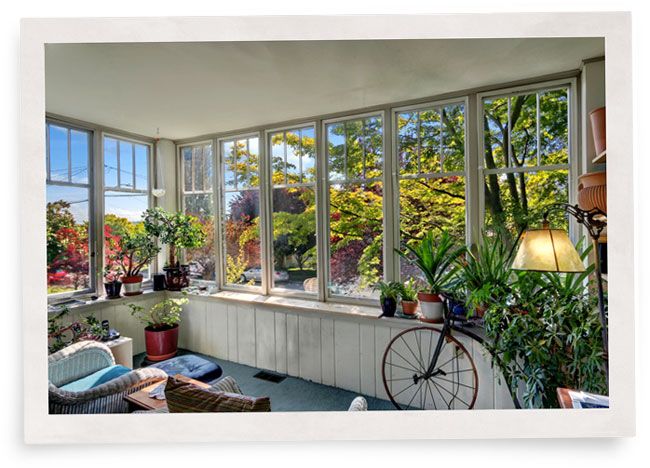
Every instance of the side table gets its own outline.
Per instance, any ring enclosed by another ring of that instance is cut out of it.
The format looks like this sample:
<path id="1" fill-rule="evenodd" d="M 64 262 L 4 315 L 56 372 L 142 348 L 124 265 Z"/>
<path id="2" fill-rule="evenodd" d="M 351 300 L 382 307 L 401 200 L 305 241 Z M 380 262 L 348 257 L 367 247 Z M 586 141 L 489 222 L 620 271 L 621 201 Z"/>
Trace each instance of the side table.
<path id="1" fill-rule="evenodd" d="M 105 344 L 110 348 L 117 364 L 132 369 L 133 367 L 133 340 L 128 337 L 122 336 L 114 340 L 103 342 Z"/>

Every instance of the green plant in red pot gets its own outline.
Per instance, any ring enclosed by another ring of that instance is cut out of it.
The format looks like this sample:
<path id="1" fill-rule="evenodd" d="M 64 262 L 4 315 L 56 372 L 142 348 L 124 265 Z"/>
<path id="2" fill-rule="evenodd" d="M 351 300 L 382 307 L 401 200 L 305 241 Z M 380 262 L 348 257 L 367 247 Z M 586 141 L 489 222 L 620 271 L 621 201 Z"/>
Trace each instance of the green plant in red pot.
<path id="1" fill-rule="evenodd" d="M 142 293 L 141 287 L 143 279 L 141 272 L 143 268 L 147 266 L 158 253 L 160 250 L 155 241 L 150 235 L 145 232 L 138 232 L 134 233 L 126 233 L 119 241 L 119 249 L 111 260 L 116 263 L 123 272 L 122 281 L 125 295 L 130 296 L 137 295 Z"/>
<path id="2" fill-rule="evenodd" d="M 443 317 L 443 305 L 441 296 L 447 289 L 451 289 L 456 281 L 459 269 L 458 260 L 467 249 L 463 246 L 457 247 L 447 231 L 443 231 L 437 241 L 433 230 L 426 233 L 422 239 L 407 243 L 403 251 L 396 249 L 397 253 L 407 261 L 420 269 L 428 282 L 429 290 L 418 293 L 422 314 L 425 320 L 432 321 L 440 321 Z"/>
<path id="3" fill-rule="evenodd" d="M 406 281 L 401 285 L 400 293 L 402 308 L 402 312 L 406 315 L 415 315 L 417 310 L 418 304 L 418 290 L 415 279 L 410 279 Z"/>
<path id="4" fill-rule="evenodd" d="M 181 318 L 182 306 L 189 301 L 185 296 L 181 298 L 170 298 L 160 302 L 147 309 L 134 303 L 128 305 L 131 309 L 131 314 L 139 320 L 145 325 L 145 343 L 147 358 L 151 361 L 162 361 L 170 358 L 176 355 L 178 348 L 178 334 Z"/>
<path id="5" fill-rule="evenodd" d="M 206 234 L 203 226 L 196 217 L 178 212 L 174 213 L 166 211 L 158 207 L 145 210 L 144 221 L 145 230 L 150 234 L 158 238 L 162 244 L 169 245 L 169 258 L 168 263 L 164 270 L 166 274 L 166 288 L 176 292 L 189 285 L 188 275 L 190 266 L 180 264 L 179 258 L 181 249 L 202 247 L 205 242 Z"/>

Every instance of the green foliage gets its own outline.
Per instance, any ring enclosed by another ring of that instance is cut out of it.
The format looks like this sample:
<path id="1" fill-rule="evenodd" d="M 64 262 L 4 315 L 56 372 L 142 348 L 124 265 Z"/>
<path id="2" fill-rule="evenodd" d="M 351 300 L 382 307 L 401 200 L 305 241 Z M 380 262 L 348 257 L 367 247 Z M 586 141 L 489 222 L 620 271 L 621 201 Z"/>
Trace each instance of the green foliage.
<path id="1" fill-rule="evenodd" d="M 418 290 L 416 282 L 414 279 L 410 279 L 401 284 L 400 295 L 402 301 L 410 301 L 412 302 L 417 301 L 417 296 Z"/>
<path id="2" fill-rule="evenodd" d="M 388 283 L 381 281 L 375 285 L 375 289 L 380 290 L 380 301 L 383 301 L 385 299 L 392 299 L 396 301 L 399 298 L 402 291 L 402 285 L 398 282 L 390 282 Z"/>
<path id="3" fill-rule="evenodd" d="M 467 249 L 463 246 L 459 247 L 455 246 L 454 241 L 445 230 L 441 235 L 436 243 L 436 233 L 432 230 L 427 232 L 420 241 L 406 246 L 406 251 L 395 250 L 398 254 L 420 269 L 426 278 L 430 288 L 430 293 L 439 294 L 452 287 L 452 283 L 456 281 L 459 268 L 457 262 L 459 258 Z"/>
<path id="4" fill-rule="evenodd" d="M 181 317 L 182 306 L 188 302 L 185 292 L 183 298 L 168 298 L 152 306 L 150 309 L 146 310 L 143 307 L 136 304 L 127 304 L 131 309 L 131 314 L 148 327 L 155 329 L 168 328 L 172 327 L 180 323 Z"/>
<path id="5" fill-rule="evenodd" d="M 63 306 L 61 311 L 48 317 L 48 352 L 53 353 L 79 341 L 86 340 L 101 340 L 104 335 L 104 331 L 99 320 L 92 314 L 85 317 L 80 321 L 64 321 L 70 312 L 69 307 Z"/>
<path id="6" fill-rule="evenodd" d="M 203 226 L 196 217 L 178 212 L 174 213 L 168 212 L 159 207 L 147 209 L 144 213 L 144 227 L 147 233 L 157 238 L 164 244 L 169 245 L 169 263 L 172 267 L 177 266 L 176 255 L 176 249 L 191 248 L 196 248 L 200 247 L 204 244 L 206 237 Z"/>
<path id="7" fill-rule="evenodd" d="M 124 276 L 136 276 L 140 274 L 141 269 L 150 263 L 160 250 L 151 236 L 144 232 L 136 232 L 132 234 L 126 234 L 118 240 L 119 247 L 109 260 L 109 264 L 117 264 L 121 269 Z"/>

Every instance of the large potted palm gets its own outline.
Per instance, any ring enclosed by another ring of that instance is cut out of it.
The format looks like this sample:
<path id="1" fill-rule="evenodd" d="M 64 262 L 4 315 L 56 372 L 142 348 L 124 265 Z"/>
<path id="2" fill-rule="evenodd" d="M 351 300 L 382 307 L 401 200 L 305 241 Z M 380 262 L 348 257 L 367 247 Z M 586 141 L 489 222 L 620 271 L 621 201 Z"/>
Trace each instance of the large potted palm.
<path id="1" fill-rule="evenodd" d="M 172 357 L 177 353 L 179 324 L 181 320 L 181 316 L 182 306 L 189 301 L 185 296 L 181 298 L 169 298 L 152 306 L 148 310 L 137 304 L 129 304 L 132 315 L 145 324 L 145 345 L 147 357 L 150 361 L 160 361 L 168 359 Z"/>
<path id="2" fill-rule="evenodd" d="M 182 265 L 179 260 L 181 249 L 202 247 L 205 242 L 206 236 L 202 225 L 196 217 L 178 212 L 174 213 L 166 211 L 158 207 L 145 210 L 144 221 L 145 231 L 158 238 L 162 244 L 168 245 L 168 262 L 164 270 L 166 274 L 166 288 L 176 292 L 189 285 L 188 273 L 189 265 Z"/>
<path id="3" fill-rule="evenodd" d="M 418 298 L 421 304 L 421 310 L 425 320 L 438 321 L 443 318 L 443 305 L 441 296 L 445 291 L 453 288 L 454 282 L 458 279 L 457 275 L 459 270 L 458 259 L 466 250 L 465 246 L 458 247 L 446 231 L 442 232 L 437 242 L 434 231 L 429 231 L 419 240 L 406 245 L 404 250 L 395 249 L 397 253 L 407 261 L 420 269 L 428 282 L 429 290 L 418 292 Z"/>

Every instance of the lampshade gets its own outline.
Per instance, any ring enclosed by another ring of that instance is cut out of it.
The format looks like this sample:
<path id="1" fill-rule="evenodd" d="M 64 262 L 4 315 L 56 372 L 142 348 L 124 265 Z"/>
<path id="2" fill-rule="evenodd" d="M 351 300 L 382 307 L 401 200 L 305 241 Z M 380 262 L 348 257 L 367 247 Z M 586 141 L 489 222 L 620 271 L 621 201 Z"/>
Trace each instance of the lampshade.
<path id="1" fill-rule="evenodd" d="M 541 228 L 527 231 L 523 234 L 520 245 L 512 265 L 512 269 L 525 270 L 559 272 L 574 273 L 586 271 L 584 265 L 577 251 L 565 231 L 556 229 Z"/>

